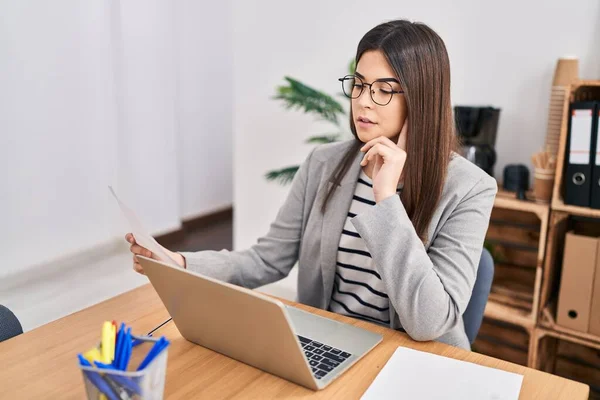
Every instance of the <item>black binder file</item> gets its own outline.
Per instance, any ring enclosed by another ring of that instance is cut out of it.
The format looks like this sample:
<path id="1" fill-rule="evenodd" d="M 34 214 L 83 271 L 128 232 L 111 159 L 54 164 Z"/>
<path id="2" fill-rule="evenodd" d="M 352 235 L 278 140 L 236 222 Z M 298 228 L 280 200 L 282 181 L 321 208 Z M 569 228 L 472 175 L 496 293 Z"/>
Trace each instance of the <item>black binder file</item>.
<path id="1" fill-rule="evenodd" d="M 596 139 L 593 135 L 594 116 L 596 108 L 595 102 L 576 102 L 571 105 L 570 112 L 568 138 L 566 152 L 566 169 L 564 177 L 564 181 L 565 195 L 564 193 L 565 204 L 587 207 L 591 206 L 590 205 L 591 182 L 592 178 L 591 149 L 596 150 Z"/>
<path id="2" fill-rule="evenodd" d="M 600 132 L 600 102 L 596 102 L 596 106 L 593 112 L 593 118 L 592 127 L 593 131 L 592 136 L 592 144 L 593 148 L 591 156 L 592 171 L 591 192 L 591 197 L 590 204 L 592 208 L 600 209 L 600 139 L 597 134 Z"/>

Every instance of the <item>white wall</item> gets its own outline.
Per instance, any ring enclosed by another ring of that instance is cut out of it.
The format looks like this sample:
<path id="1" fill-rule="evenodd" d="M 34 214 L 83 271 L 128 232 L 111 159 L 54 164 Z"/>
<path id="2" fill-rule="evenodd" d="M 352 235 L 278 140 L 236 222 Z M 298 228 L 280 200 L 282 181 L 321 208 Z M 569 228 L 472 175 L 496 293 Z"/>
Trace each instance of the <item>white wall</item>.
<path id="1" fill-rule="evenodd" d="M 16 1 L 0 3 L 0 136 L 0 220 L 1 274 L 97 244 L 113 234 L 110 221 L 105 218 L 111 207 L 105 200 L 106 186 L 115 176 L 116 152 L 116 125 L 109 16 L 108 3 L 84 4 L 76 0 L 57 3 Z"/>
<path id="2" fill-rule="evenodd" d="M 112 184 L 121 196 L 134 207 L 151 232 L 157 234 L 178 228 L 182 218 L 203 214 L 231 204 L 231 82 L 230 12 L 227 3 L 145 0 L 84 2 L 72 0 L 50 3 L 26 0 L 0 3 L 0 188 L 0 277 L 120 239 L 126 228 L 106 186 Z M 218 89 L 222 90 L 217 99 L 213 94 Z"/>
<path id="3" fill-rule="evenodd" d="M 232 166 L 233 86 L 232 78 L 233 70 L 232 34 L 230 1 L 211 2 L 192 0 L 179 0 L 175 3 L 176 23 L 176 44 L 178 52 L 178 100 L 179 144 L 177 154 L 180 166 L 181 217 L 186 219 L 230 206 L 232 202 L 233 192 Z"/>
<path id="4" fill-rule="evenodd" d="M 159 0 L 131 0 L 124 2 L 114 1 L 112 18 L 116 97 L 116 111 L 119 117 L 118 138 L 118 171 L 117 192 L 132 205 L 152 232 L 166 232 L 178 229 L 180 225 L 180 200 L 176 143 L 176 129 L 177 125 L 176 102 L 177 76 L 174 26 L 175 22 L 172 4 Z"/>
<path id="5" fill-rule="evenodd" d="M 600 79 L 600 54 L 597 43 L 600 32 L 600 4 L 597 0 L 507 1 L 498 2 L 429 0 L 425 1 L 392 0 L 364 2 L 352 1 L 307 1 L 293 8 L 286 2 L 274 1 L 248 2 L 236 0 L 233 13 L 235 63 L 234 156 L 235 248 L 245 248 L 266 232 L 289 188 L 266 182 L 263 176 L 267 170 L 303 161 L 311 147 L 301 142 L 310 135 L 329 131 L 329 126 L 315 123 L 307 116 L 286 109 L 270 98 L 284 75 L 290 75 L 331 94 L 339 92 L 337 78 L 345 74 L 348 61 L 353 57 L 359 40 L 368 30 L 384 20 L 403 18 L 425 22 L 440 34 L 447 46 L 451 62 L 453 103 L 464 105 L 491 105 L 502 108 L 497 144 L 499 159 L 495 169 L 497 178 L 507 163 L 520 162 L 529 163 L 530 155 L 544 144 L 551 80 L 556 59 L 565 54 L 574 54 L 580 57 L 580 76 Z"/>

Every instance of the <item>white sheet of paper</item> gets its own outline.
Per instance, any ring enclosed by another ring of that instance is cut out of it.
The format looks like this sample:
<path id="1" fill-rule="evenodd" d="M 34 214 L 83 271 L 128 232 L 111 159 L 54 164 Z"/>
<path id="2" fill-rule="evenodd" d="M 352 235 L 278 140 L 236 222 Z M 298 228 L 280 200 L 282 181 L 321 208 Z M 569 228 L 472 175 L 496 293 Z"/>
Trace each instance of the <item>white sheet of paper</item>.
<path id="1" fill-rule="evenodd" d="M 123 215 L 127 220 L 137 243 L 141 246 L 149 250 L 154 254 L 162 261 L 173 266 L 179 266 L 163 249 L 160 245 L 147 231 L 143 226 L 138 218 L 131 208 L 130 208 L 120 200 L 111 186 L 108 187 L 118 203 Z"/>
<path id="2" fill-rule="evenodd" d="M 418 399 L 422 400 L 435 399 L 486 400 L 517 400 L 521 389 L 523 376 L 521 375 L 478 365 L 404 347 L 399 347 L 392 356 L 363 396 L 361 400 L 400 399 Z"/>

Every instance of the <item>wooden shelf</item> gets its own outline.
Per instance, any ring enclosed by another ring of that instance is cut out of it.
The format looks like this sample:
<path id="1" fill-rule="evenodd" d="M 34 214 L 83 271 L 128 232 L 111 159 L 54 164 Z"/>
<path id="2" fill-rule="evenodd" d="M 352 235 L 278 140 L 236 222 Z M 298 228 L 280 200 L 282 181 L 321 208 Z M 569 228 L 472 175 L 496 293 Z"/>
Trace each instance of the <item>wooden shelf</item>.
<path id="1" fill-rule="evenodd" d="M 550 205 L 516 199 L 514 193 L 499 190 L 492 213 L 486 238 L 486 242 L 493 246 L 493 255 L 495 259 L 495 274 L 485 313 L 486 317 L 492 319 L 520 326 L 530 332 L 534 327 L 539 313 L 539 292 L 541 287 Z"/>
<path id="2" fill-rule="evenodd" d="M 530 339 L 530 349 L 529 366 L 536 369 L 570 379 L 582 382 L 590 386 L 590 399 L 600 398 L 600 353 L 600 343 L 588 341 L 571 335 L 562 333 L 555 330 L 541 327 L 536 327 Z"/>
<path id="3" fill-rule="evenodd" d="M 533 314 L 517 307 L 516 307 L 501 303 L 490 298 L 488 301 L 485 311 L 484 316 L 488 318 L 509 323 L 520 326 L 530 332 L 535 327 L 535 319 Z"/>
<path id="4" fill-rule="evenodd" d="M 494 280 L 489 297 L 492 301 L 520 309 L 528 313 L 532 313 L 533 308 L 534 292 L 536 276 L 536 269 L 519 266 L 496 263 Z"/>
<path id="5" fill-rule="evenodd" d="M 596 218 L 600 218 L 600 210 L 596 210 L 591 208 L 574 206 L 564 204 L 562 192 L 563 177 L 565 158 L 565 152 L 568 134 L 569 106 L 572 101 L 579 100 L 581 88 L 589 87 L 600 93 L 600 81 L 590 80 L 577 80 L 572 83 L 569 88 L 569 96 L 565 96 L 563 106 L 563 110 L 558 149 L 555 178 L 552 197 L 552 210 L 561 211 L 580 216 Z"/>
<path id="6" fill-rule="evenodd" d="M 557 338 L 563 339 L 567 336 L 579 341 L 577 343 L 591 346 L 594 344 L 600 344 L 600 337 L 586 333 L 573 330 L 557 325 L 555 320 L 558 292 L 562 267 L 562 252 L 560 251 L 564 245 L 564 239 L 567 231 L 579 226 L 586 224 L 595 226 L 596 222 L 581 222 L 571 221 L 569 217 L 574 214 L 563 211 L 552 211 L 549 232 L 547 242 L 547 251 L 544 269 L 543 280 L 540 297 L 540 313 L 538 317 L 538 325 L 547 331 L 554 332 Z"/>
<path id="7" fill-rule="evenodd" d="M 571 92 L 575 92 L 576 91 L 580 88 L 585 86 L 592 87 L 600 87 L 600 80 L 576 80 L 572 82 L 571 87 Z"/>
<path id="8" fill-rule="evenodd" d="M 523 200 L 517 199 L 515 193 L 506 191 L 499 189 L 496 197 L 494 206 L 498 208 L 535 213 L 540 219 L 547 215 L 550 208 L 549 204 L 540 203 L 530 200 Z M 531 198 L 531 193 L 527 195 Z"/>
<path id="9" fill-rule="evenodd" d="M 600 218 L 600 209 L 596 209 L 585 207 L 576 206 L 564 204 L 564 203 L 561 199 L 555 198 L 552 203 L 552 210 L 561 211 L 574 215 L 579 216 L 593 218 Z"/>
<path id="10" fill-rule="evenodd" d="M 472 346 L 473 351 L 518 364 L 524 366 L 528 366 L 528 351 L 530 340 L 530 333 L 520 326 L 499 321 L 493 319 L 485 318 L 483 321 L 476 339 Z"/>
<path id="11" fill-rule="evenodd" d="M 541 317 L 539 321 L 539 325 L 544 328 L 544 334 L 552 336 L 560 339 L 567 340 L 593 348 L 600 349 L 600 336 L 595 335 L 566 328 L 556 324 L 554 317 L 556 313 L 556 303 L 553 302 L 543 309 Z"/>
<path id="12" fill-rule="evenodd" d="M 569 109 L 570 102 L 596 99 L 600 101 L 600 81 L 576 80 L 567 89 L 567 95 L 561 103 L 552 105 L 562 107 L 560 128 L 555 177 L 551 204 L 534 202 L 532 192 L 526 194 L 527 200 L 517 200 L 515 193 L 499 189 L 486 238 L 487 243 L 493 245 L 496 267 L 496 272 L 485 313 L 486 321 L 501 324 L 505 323 L 524 328 L 529 336 L 529 348 L 525 351 L 526 339 L 507 329 L 504 335 L 505 343 L 494 340 L 493 328 L 486 334 L 492 339 L 482 342 L 482 351 L 490 351 L 523 361 L 526 352 L 528 366 L 564 376 L 569 376 L 600 388 L 600 336 L 573 330 L 557 325 L 555 319 L 565 236 L 569 230 L 599 230 L 600 210 L 564 204 L 562 184 L 568 131 Z"/>
<path id="13" fill-rule="evenodd" d="M 530 291 L 527 287 L 516 287 L 513 285 L 499 283 L 493 286 L 489 295 L 489 299 L 498 303 L 510 306 L 531 313 L 533 306 L 533 284 Z"/>
<path id="14" fill-rule="evenodd" d="M 600 337 L 562 327 L 556 324 L 554 317 L 556 313 L 556 291 L 559 287 L 561 259 L 565 233 L 569 228 L 569 216 L 575 216 L 593 218 L 600 218 L 600 210 L 564 204 L 562 193 L 562 184 L 565 160 L 565 151 L 567 144 L 569 112 L 570 102 L 581 100 L 587 100 L 586 96 L 590 95 L 600 98 L 600 80 L 577 80 L 572 82 L 568 90 L 569 95 L 564 99 L 558 151 L 557 155 L 556 172 L 551 207 L 551 214 L 547 246 L 548 251 L 545 257 L 543 280 L 540 296 L 540 313 L 538 320 L 538 325 L 544 328 L 542 335 L 550 335 L 559 339 L 576 341 L 581 344 L 593 347 L 600 343 Z"/>

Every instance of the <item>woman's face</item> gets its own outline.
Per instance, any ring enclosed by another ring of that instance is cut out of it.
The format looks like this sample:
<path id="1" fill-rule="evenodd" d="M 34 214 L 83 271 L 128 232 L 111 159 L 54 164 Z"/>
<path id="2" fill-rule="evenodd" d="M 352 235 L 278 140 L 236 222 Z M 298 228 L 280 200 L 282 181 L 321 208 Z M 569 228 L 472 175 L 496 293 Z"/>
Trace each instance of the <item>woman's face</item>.
<path id="1" fill-rule="evenodd" d="M 406 101 L 403 94 L 393 94 L 390 102 L 384 106 L 375 103 L 369 94 L 369 86 L 364 85 L 362 94 L 357 98 L 351 100 L 353 119 L 359 139 L 365 143 L 377 137 L 384 136 L 396 141 L 399 135 L 407 115 Z M 391 85 L 391 89 L 395 91 L 402 89 L 393 70 L 380 50 L 364 52 L 357 64 L 355 75 L 365 83 L 369 84 L 379 80 L 384 80 Z M 373 96 L 375 100 L 389 98 L 388 90 L 389 86 L 377 84 L 372 86 Z"/>

